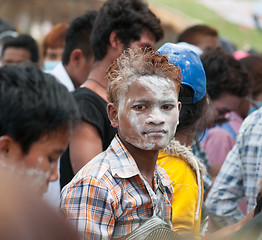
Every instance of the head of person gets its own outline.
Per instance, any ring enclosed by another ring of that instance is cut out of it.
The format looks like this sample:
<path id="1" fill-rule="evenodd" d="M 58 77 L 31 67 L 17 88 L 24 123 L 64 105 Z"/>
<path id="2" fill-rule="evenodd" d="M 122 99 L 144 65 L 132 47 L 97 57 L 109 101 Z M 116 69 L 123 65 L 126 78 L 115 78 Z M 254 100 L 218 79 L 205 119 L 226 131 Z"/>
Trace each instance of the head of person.
<path id="1" fill-rule="evenodd" d="M 7 20 L 5 19 L 1 19 L 0 17 L 0 57 L 1 59 L 2 46 L 4 43 L 4 42 L 9 40 L 10 39 L 18 36 L 18 33 L 17 33 L 15 28 L 13 24 Z M 1 67 L 1 62 L 0 65 Z"/>
<path id="2" fill-rule="evenodd" d="M 164 148 L 174 136 L 178 122 L 180 106 L 178 99 L 181 79 L 181 70 L 175 65 L 168 62 L 167 58 L 160 54 L 151 50 L 139 48 L 132 49 L 127 49 L 112 65 L 109 69 L 107 75 L 109 81 L 108 100 L 108 115 L 111 122 L 112 126 L 118 129 L 118 133 L 121 140 L 128 145 L 130 144 L 135 147 L 144 150 L 158 150 Z"/>
<path id="3" fill-rule="evenodd" d="M 239 61 L 244 65 L 250 76 L 252 84 L 251 91 L 251 105 L 249 110 L 249 114 L 262 106 L 262 56 L 260 55 L 256 55 L 252 54 L 247 57 L 240 59 Z"/>
<path id="4" fill-rule="evenodd" d="M 58 179 L 57 166 L 57 161 L 59 157 L 67 147 L 69 136 L 73 125 L 78 116 L 78 112 L 76 104 L 73 98 L 64 86 L 57 82 L 53 76 L 45 73 L 37 67 L 33 66 L 18 66 L 8 65 L 0 68 L 0 105 L 1 109 L 0 116 L 0 155 L 1 163 L 10 167 L 18 168 L 23 178 L 27 177 L 32 179 L 41 192 L 45 191 L 49 181 L 54 181 Z"/>
<path id="5" fill-rule="evenodd" d="M 178 37 L 177 42 L 186 42 L 197 46 L 203 50 L 204 51 L 205 51 L 210 48 L 212 48 L 212 49 L 221 47 L 220 42 L 219 36 L 217 30 L 209 26 L 205 25 L 195 25 L 186 29 L 181 33 L 180 33 Z"/>
<path id="6" fill-rule="evenodd" d="M 87 78 L 93 64 L 93 55 L 92 50 L 90 44 L 90 39 L 91 33 L 93 26 L 94 21 L 97 15 L 97 11 L 88 11 L 87 13 L 73 20 L 70 24 L 68 29 L 66 33 L 65 45 L 64 50 L 62 57 L 62 62 L 66 69 L 76 88 L 80 86 Z"/>
<path id="7" fill-rule="evenodd" d="M 204 67 L 207 79 L 207 91 L 212 101 L 213 105 L 217 112 L 216 119 L 223 118 L 226 113 L 233 111 L 237 113 L 243 118 L 247 116 L 250 104 L 248 99 L 250 92 L 251 82 L 248 73 L 243 65 L 238 61 L 231 55 L 227 53 L 220 49 L 215 49 L 201 55 L 201 59 Z"/>
<path id="8" fill-rule="evenodd" d="M 153 49 L 155 48 L 155 43 L 163 37 L 163 31 L 160 25 L 160 21 L 142 0 L 107 0 L 98 12 L 98 16 L 95 22 L 91 38 L 91 44 L 94 54 L 95 61 L 99 61 L 110 55 L 114 61 L 122 52 L 125 48 L 144 47 L 149 47 Z"/>
<path id="9" fill-rule="evenodd" d="M 49 71 L 53 69 L 62 59 L 62 56 L 64 49 L 66 32 L 68 28 L 68 24 L 62 23 L 55 25 L 50 31 L 44 38 L 42 46 L 42 50 L 43 66 L 44 70 L 48 70 Z"/>
<path id="10" fill-rule="evenodd" d="M 201 120 L 205 119 L 205 112 L 207 107 L 206 86 L 206 78 L 204 69 L 200 59 L 198 55 L 193 51 L 187 48 L 182 47 L 172 43 L 166 43 L 157 50 L 163 55 L 167 57 L 170 62 L 180 67 L 182 74 L 181 83 L 181 87 L 179 95 L 179 100 L 182 106 L 180 111 L 179 122 L 176 133 L 185 135 L 192 140 L 193 140 L 195 134 L 198 129 L 197 128 Z"/>
<path id="11" fill-rule="evenodd" d="M 5 42 L 2 49 L 2 54 L 1 60 L 2 66 L 6 65 L 7 64 L 18 64 L 25 61 L 30 61 L 36 64 L 38 64 L 39 58 L 38 46 L 36 42 L 31 36 L 23 34 L 15 38 L 13 38 Z"/>

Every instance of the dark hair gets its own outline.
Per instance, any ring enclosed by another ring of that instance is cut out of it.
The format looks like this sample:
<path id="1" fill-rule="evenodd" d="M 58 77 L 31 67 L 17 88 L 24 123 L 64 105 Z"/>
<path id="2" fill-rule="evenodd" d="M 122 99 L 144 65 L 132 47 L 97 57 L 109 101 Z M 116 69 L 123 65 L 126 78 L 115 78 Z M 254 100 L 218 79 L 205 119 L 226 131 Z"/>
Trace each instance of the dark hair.
<path id="1" fill-rule="evenodd" d="M 252 80 L 252 89 L 251 87 L 252 93 L 252 97 L 255 98 L 261 93 L 262 93 L 262 56 L 260 55 L 250 55 L 250 56 L 243 58 L 239 60 L 245 67 L 249 73 Z"/>
<path id="2" fill-rule="evenodd" d="M 29 51 L 30 53 L 30 58 L 32 62 L 37 63 L 39 59 L 39 55 L 38 46 L 36 42 L 32 37 L 28 35 L 22 34 L 17 37 L 9 39 L 10 40 L 5 41 L 4 45 L 3 43 L 2 54 L 1 53 L 2 57 L 6 49 L 11 47 L 18 48 L 23 48 Z"/>
<path id="3" fill-rule="evenodd" d="M 21 145 L 22 151 L 26 154 L 29 150 L 32 144 L 40 139 L 41 137 L 50 135 L 59 130 L 68 130 L 78 118 L 78 112 L 76 104 L 73 98 L 66 88 L 61 84 L 51 75 L 43 72 L 40 68 L 33 66 L 21 66 L 7 65 L 0 69 L 0 136 L 8 135 Z"/>
<path id="4" fill-rule="evenodd" d="M 220 49 L 214 49 L 216 50 L 211 50 L 200 56 L 206 73 L 207 81 L 207 91 L 211 99 L 211 100 L 215 100 L 219 98 L 226 93 L 236 96 L 240 97 L 244 97 L 248 95 L 250 91 L 251 83 L 249 76 L 244 66 L 231 55 L 227 53 Z"/>
<path id="5" fill-rule="evenodd" d="M 81 49 L 87 60 L 88 58 L 89 60 L 90 56 L 93 56 L 91 48 L 90 43 L 91 32 L 93 27 L 94 21 L 97 15 L 97 11 L 88 11 L 87 13 L 81 16 L 74 19 L 71 23 L 66 33 L 65 44 L 64 51 L 62 57 L 62 63 L 66 66 L 69 62 L 72 51 L 76 49 Z"/>
<path id="6" fill-rule="evenodd" d="M 181 102 L 182 106 L 180 111 L 179 120 L 179 124 L 177 127 L 177 132 L 184 131 L 188 131 L 191 129 L 195 128 L 201 119 L 205 119 L 205 117 L 204 113 L 206 112 L 207 106 L 207 99 L 206 94 L 201 100 L 197 101 L 199 102 L 193 103 L 194 90 L 190 87 L 182 84 L 180 89 L 179 98 L 180 103 Z"/>
<path id="7" fill-rule="evenodd" d="M 201 36 L 209 36 L 218 37 L 218 32 L 213 28 L 209 26 L 205 25 L 195 25 L 188 28 L 178 35 L 177 42 L 186 42 L 191 44 L 196 45 L 196 37 Z"/>
<path id="8" fill-rule="evenodd" d="M 159 40 L 163 37 L 163 31 L 160 25 L 160 21 L 151 11 L 145 3 L 141 0 L 107 0 L 103 6 L 99 10 L 97 18 L 95 22 L 91 37 L 91 46 L 93 50 L 95 61 L 103 59 L 107 52 L 107 47 L 109 44 L 109 39 L 110 35 L 113 31 L 117 31 L 118 36 L 125 48 L 129 47 L 130 41 L 132 40 L 136 41 L 140 39 L 140 36 L 143 31 L 146 30 L 150 31 L 155 37 L 157 42 Z"/>

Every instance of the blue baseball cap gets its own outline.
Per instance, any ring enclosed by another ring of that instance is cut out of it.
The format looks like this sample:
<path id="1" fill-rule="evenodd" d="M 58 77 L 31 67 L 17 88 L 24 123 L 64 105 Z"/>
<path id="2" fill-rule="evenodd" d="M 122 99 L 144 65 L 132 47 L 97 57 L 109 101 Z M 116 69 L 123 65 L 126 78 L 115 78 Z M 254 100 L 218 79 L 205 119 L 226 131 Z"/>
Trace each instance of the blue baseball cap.
<path id="1" fill-rule="evenodd" d="M 201 61 L 198 55 L 193 51 L 187 48 L 185 48 L 173 43 L 166 43 L 159 48 L 160 54 L 164 55 L 168 58 L 169 62 L 173 63 L 181 68 L 182 75 L 181 84 L 186 85 L 192 88 L 194 92 L 193 103 L 195 103 L 202 99 L 206 93 L 206 77 L 204 69 Z"/>

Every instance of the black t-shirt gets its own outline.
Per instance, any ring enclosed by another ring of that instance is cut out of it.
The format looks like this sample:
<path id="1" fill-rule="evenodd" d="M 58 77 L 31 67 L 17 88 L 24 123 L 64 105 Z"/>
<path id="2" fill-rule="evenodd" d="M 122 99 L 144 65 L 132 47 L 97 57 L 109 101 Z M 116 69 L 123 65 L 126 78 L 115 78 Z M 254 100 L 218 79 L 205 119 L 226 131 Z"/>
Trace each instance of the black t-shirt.
<path id="1" fill-rule="evenodd" d="M 107 106 L 107 102 L 94 92 L 87 88 L 79 88 L 72 93 L 78 105 L 82 121 L 89 123 L 96 126 L 100 134 L 102 141 L 103 151 L 107 149 L 115 135 L 117 131 L 116 129 L 112 127 L 107 115 L 106 106 Z M 70 182 L 74 175 L 70 160 L 69 147 L 66 151 L 62 156 L 60 160 L 60 183 L 61 189 L 68 183 Z"/>

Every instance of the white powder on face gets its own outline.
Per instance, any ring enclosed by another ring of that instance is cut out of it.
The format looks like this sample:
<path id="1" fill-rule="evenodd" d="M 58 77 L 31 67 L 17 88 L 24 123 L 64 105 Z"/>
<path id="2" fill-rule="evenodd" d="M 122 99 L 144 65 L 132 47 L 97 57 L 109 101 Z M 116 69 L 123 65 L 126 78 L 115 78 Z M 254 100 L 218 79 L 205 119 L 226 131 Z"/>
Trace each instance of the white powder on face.
<path id="1" fill-rule="evenodd" d="M 163 149 L 174 136 L 178 122 L 178 113 L 177 98 L 178 98 L 176 90 L 175 83 L 168 79 L 162 78 L 155 76 L 143 76 L 136 80 L 146 89 L 145 94 L 149 95 L 149 101 L 151 101 L 153 105 L 152 110 L 148 112 L 146 116 L 142 116 L 140 112 L 125 109 L 125 105 L 130 105 L 133 100 L 132 96 L 128 99 L 125 97 L 120 98 L 119 102 L 119 106 L 118 117 L 121 122 L 121 113 L 125 112 L 126 113 L 132 128 L 125 136 L 125 140 L 135 146 L 142 149 L 148 150 L 156 148 L 156 145 L 160 145 Z M 166 99 L 169 100 L 173 100 L 176 105 L 175 109 L 172 112 L 172 116 L 166 115 L 161 108 L 161 102 Z M 150 135 L 143 133 L 149 131 L 154 131 L 154 129 L 157 130 L 161 129 L 167 132 L 166 133 L 161 140 L 160 138 L 158 142 L 152 141 Z M 124 129 L 121 129 L 121 123 L 120 125 L 120 132 L 124 132 Z M 133 81 L 128 85 L 130 86 L 134 81 Z"/>
<path id="2" fill-rule="evenodd" d="M 50 176 L 55 163 L 52 163 L 49 169 L 47 170 L 42 170 L 41 167 L 42 163 L 43 165 L 44 157 L 38 157 L 36 161 L 36 166 L 32 167 L 25 166 L 24 162 L 21 162 L 13 161 L 10 159 L 5 159 L 4 157 L 0 157 L 0 167 L 3 168 L 7 169 L 13 176 L 17 177 L 18 180 L 22 180 L 27 182 L 37 191 L 41 193 L 42 193 L 46 190 L 48 182 Z"/>

